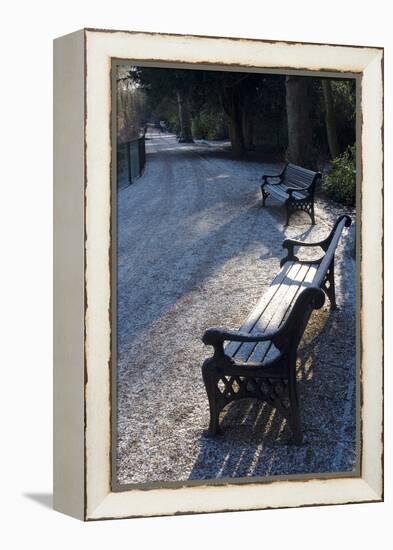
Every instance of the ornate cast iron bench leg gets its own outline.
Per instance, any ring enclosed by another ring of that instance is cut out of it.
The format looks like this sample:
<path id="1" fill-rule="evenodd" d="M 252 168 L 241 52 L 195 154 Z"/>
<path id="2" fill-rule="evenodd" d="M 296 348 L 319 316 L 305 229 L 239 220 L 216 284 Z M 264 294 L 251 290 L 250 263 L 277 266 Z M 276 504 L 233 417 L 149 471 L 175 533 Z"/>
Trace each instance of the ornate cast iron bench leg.
<path id="1" fill-rule="evenodd" d="M 309 215 L 311 219 L 312 225 L 315 225 L 314 204 L 313 196 L 309 196 L 299 201 L 299 209 L 305 212 Z"/>
<path id="2" fill-rule="evenodd" d="M 293 213 L 300 210 L 305 212 L 309 215 L 311 219 L 312 225 L 315 225 L 314 202 L 312 197 L 307 197 L 303 199 L 294 199 L 290 197 L 285 201 L 286 207 L 286 226 L 290 225 L 289 224 L 289 220 Z"/>
<path id="3" fill-rule="evenodd" d="M 311 212 L 310 214 L 312 222 L 312 225 L 315 225 L 315 221 L 314 204 L 314 200 L 312 197 L 311 202 Z"/>
<path id="4" fill-rule="evenodd" d="M 267 198 L 269 195 L 269 193 L 265 191 L 264 186 L 264 184 L 261 185 L 262 199 L 262 207 L 265 207 L 265 203 Z"/>
<path id="5" fill-rule="evenodd" d="M 291 216 L 295 210 L 294 208 L 293 210 L 293 200 L 290 198 L 289 198 L 285 201 L 286 209 L 286 221 L 285 226 L 287 226 L 289 225 L 289 221 Z"/>
<path id="6" fill-rule="evenodd" d="M 218 378 L 215 367 L 213 359 L 208 359 L 204 361 L 202 368 L 202 374 L 207 394 L 209 404 L 210 416 L 210 420 L 209 427 L 208 431 L 209 435 L 216 435 L 219 431 L 219 414 L 220 410 L 218 406 L 217 399 L 217 386 Z"/>

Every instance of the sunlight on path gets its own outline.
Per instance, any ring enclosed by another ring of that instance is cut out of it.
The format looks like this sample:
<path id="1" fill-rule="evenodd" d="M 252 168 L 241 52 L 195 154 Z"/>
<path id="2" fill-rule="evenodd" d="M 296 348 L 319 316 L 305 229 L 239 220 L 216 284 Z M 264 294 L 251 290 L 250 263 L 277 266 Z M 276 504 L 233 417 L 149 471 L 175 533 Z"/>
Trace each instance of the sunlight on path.
<path id="1" fill-rule="evenodd" d="M 284 229 L 284 209 L 273 201 L 268 208 L 261 209 L 260 178 L 263 173 L 279 170 L 280 165 L 235 161 L 230 158 L 224 144 L 178 144 L 173 135 L 152 133 L 147 141 L 147 162 L 144 175 L 131 186 L 122 185 L 118 195 L 118 479 L 122 483 L 271 475 L 352 470 L 355 458 L 355 360 L 354 355 L 355 321 L 355 263 L 352 257 L 354 227 L 343 238 L 337 252 L 337 300 L 342 309 L 331 315 L 327 307 L 313 315 L 302 352 L 302 365 L 307 365 L 307 372 L 299 369 L 303 424 L 308 442 L 301 448 L 290 444 L 290 432 L 282 418 L 266 405 L 250 402 L 240 402 L 229 408 L 223 421 L 224 433 L 217 438 L 208 438 L 205 433 L 209 421 L 208 405 L 201 374 L 201 363 L 212 351 L 201 344 L 201 336 L 207 327 L 216 325 L 238 328 L 276 274 L 283 253 L 282 242 L 286 237 L 317 239 L 325 237 L 341 209 L 316 197 L 316 226 L 310 226 L 307 216 L 294 216 L 289 227 Z"/>

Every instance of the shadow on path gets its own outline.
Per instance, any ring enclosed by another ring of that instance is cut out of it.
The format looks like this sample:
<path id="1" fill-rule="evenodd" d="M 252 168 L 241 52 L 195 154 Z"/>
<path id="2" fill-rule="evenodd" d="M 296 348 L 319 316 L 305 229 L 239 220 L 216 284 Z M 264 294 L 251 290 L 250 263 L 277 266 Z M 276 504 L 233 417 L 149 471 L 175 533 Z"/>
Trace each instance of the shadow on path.
<path id="1" fill-rule="evenodd" d="M 345 319 L 340 318 L 339 312 L 329 312 L 326 308 L 322 315 L 313 314 L 313 326 L 307 330 L 299 355 L 297 370 L 299 396 L 303 429 L 306 436 L 303 445 L 293 445 L 290 427 L 280 413 L 266 403 L 245 399 L 229 404 L 222 412 L 220 418 L 220 433 L 213 437 L 204 432 L 199 441 L 199 452 L 188 480 L 260 476 L 317 473 L 326 473 L 326 464 L 335 464 L 335 468 L 327 471 L 353 471 L 355 407 L 353 401 L 348 418 L 342 418 L 340 412 L 350 381 L 355 374 L 351 354 L 341 348 L 338 352 L 340 359 L 335 367 L 325 360 L 327 348 L 333 345 Z M 338 452 L 338 446 L 344 447 L 340 461 L 335 462 Z M 340 429 L 343 433 L 342 441 L 336 441 L 337 434 Z"/>

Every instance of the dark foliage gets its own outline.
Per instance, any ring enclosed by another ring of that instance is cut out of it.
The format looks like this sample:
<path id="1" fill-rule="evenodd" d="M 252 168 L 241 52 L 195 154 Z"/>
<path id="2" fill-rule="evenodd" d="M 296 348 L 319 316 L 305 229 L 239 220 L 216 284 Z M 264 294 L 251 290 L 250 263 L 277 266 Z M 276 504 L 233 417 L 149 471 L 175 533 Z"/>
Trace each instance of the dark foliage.
<path id="1" fill-rule="evenodd" d="M 356 166 L 356 145 L 347 148 L 341 156 L 332 161 L 332 169 L 328 175 L 324 175 L 322 187 L 325 193 L 334 200 L 348 206 L 354 206 L 356 202 L 356 176 L 355 172 Z"/>
<path id="2" fill-rule="evenodd" d="M 302 77 L 298 80 L 307 81 L 307 91 L 290 103 L 292 112 L 299 111 L 298 116 L 290 119 L 300 123 L 304 112 L 309 124 L 304 125 L 305 133 L 300 125 L 294 134 L 288 135 L 288 102 L 285 76 L 256 73 L 160 68 L 130 67 L 129 77 L 145 95 L 145 120 L 157 124 L 163 120 L 167 129 L 185 140 L 200 139 L 230 139 L 234 156 L 242 156 L 250 150 L 289 160 L 290 143 L 288 137 L 292 138 L 292 144 L 303 139 L 303 149 L 307 154 L 307 167 L 316 170 L 322 168 L 330 158 L 331 153 L 328 146 L 326 102 L 322 88 L 322 78 Z M 355 141 L 356 89 L 354 80 L 332 80 L 329 85 L 331 110 L 333 114 L 329 119 L 331 135 L 337 134 L 337 144 L 340 154 Z"/>

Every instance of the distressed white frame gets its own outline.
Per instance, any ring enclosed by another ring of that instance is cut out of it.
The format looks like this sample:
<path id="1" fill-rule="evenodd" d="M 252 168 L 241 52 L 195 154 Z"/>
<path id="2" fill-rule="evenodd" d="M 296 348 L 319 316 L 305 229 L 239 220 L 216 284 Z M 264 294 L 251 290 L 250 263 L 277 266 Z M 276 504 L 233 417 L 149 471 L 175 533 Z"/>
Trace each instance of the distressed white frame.
<path id="1" fill-rule="evenodd" d="M 64 460 L 64 445 L 55 445 L 55 508 L 85 520 L 232 510 L 243 510 L 337 503 L 378 501 L 383 498 L 383 406 L 383 340 L 382 317 L 383 286 L 382 265 L 383 211 L 383 49 L 377 48 L 294 43 L 111 31 L 83 30 L 58 40 L 58 51 L 69 50 L 68 42 L 83 44 L 85 107 L 85 172 L 79 190 L 84 188 L 85 272 L 84 365 L 76 363 L 64 378 L 67 360 L 66 350 L 56 367 L 63 384 L 80 384 L 81 375 L 84 380 L 83 407 L 80 402 L 82 388 L 72 388 L 68 399 L 72 401 L 72 391 L 79 396 L 77 412 L 73 411 L 74 429 L 67 432 L 67 442 L 75 442 L 78 452 Z M 111 374 L 110 307 L 111 284 L 110 276 L 111 152 L 110 118 L 111 112 L 111 62 L 113 58 L 147 62 L 205 64 L 252 69 L 280 70 L 284 73 L 299 70 L 361 74 L 361 145 L 362 155 L 361 178 L 361 254 L 360 260 L 361 283 L 361 377 L 362 389 L 361 412 L 361 477 L 283 481 L 259 483 L 186 486 L 175 488 L 132 489 L 119 492 L 111 492 L 111 436 L 110 395 Z M 64 434 L 66 418 L 55 412 L 55 428 Z M 83 489 L 69 489 L 65 480 L 78 480 Z M 59 183 L 65 177 L 58 172 Z"/>

